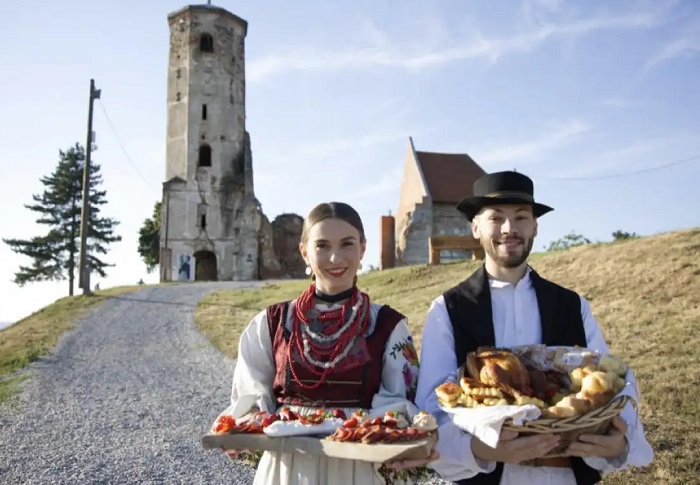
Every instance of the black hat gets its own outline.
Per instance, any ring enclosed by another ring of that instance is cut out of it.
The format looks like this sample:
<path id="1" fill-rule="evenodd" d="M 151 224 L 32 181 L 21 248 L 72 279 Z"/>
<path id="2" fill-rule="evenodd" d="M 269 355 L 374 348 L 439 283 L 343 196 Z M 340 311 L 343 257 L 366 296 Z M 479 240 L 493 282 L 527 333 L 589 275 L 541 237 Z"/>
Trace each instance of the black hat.
<path id="1" fill-rule="evenodd" d="M 477 213 L 484 207 L 493 205 L 512 204 L 531 204 L 535 217 L 539 217 L 554 209 L 546 205 L 535 202 L 533 182 L 529 177 L 514 171 L 503 171 L 484 175 L 475 181 L 473 185 L 473 196 L 465 198 L 458 203 L 457 209 L 467 215 L 468 220 L 472 220 Z"/>

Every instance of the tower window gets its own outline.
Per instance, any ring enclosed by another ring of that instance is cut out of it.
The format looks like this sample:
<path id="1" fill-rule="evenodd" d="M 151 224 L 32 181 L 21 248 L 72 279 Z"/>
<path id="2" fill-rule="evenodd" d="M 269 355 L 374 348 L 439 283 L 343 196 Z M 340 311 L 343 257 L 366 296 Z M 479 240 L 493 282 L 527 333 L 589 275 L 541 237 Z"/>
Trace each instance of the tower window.
<path id="1" fill-rule="evenodd" d="M 197 207 L 197 221 L 198 227 L 202 230 L 206 230 L 207 224 L 207 203 L 200 203 Z"/>
<path id="2" fill-rule="evenodd" d="M 208 105 L 204 104 L 202 106 L 202 120 L 207 120 L 207 106 Z"/>
<path id="3" fill-rule="evenodd" d="M 200 36 L 200 51 L 206 53 L 211 53 L 214 51 L 213 46 L 213 38 L 209 33 L 205 33 Z"/>
<path id="4" fill-rule="evenodd" d="M 211 167 L 211 149 L 209 145 L 204 144 L 199 147 L 198 167 Z"/>
<path id="5" fill-rule="evenodd" d="M 241 152 L 234 160 L 233 165 L 234 171 L 234 175 L 238 176 L 242 176 L 244 174 L 245 170 L 245 161 L 243 153 Z"/>

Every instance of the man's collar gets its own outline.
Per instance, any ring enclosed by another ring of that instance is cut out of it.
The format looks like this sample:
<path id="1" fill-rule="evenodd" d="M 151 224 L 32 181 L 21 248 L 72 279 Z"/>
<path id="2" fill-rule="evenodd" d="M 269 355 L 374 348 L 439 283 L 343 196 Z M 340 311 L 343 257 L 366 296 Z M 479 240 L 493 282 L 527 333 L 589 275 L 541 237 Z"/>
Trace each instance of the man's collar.
<path id="1" fill-rule="evenodd" d="M 504 288 L 509 286 L 517 286 L 518 284 L 522 284 L 529 288 L 532 284 L 530 275 L 532 268 L 528 265 L 527 265 L 525 274 L 521 280 L 516 285 L 512 285 L 511 283 L 499 280 L 492 278 L 489 274 L 488 278 L 490 288 Z"/>

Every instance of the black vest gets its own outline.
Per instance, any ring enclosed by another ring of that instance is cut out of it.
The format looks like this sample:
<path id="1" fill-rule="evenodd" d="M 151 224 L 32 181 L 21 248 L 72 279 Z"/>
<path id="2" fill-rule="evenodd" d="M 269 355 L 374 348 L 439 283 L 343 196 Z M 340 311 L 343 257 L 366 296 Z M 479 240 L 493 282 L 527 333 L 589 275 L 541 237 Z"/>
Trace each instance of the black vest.
<path id="1" fill-rule="evenodd" d="M 458 366 L 465 363 L 467 353 L 475 350 L 480 346 L 495 346 L 490 289 L 484 265 L 467 279 L 443 294 L 453 328 L 456 355 Z M 537 298 L 542 328 L 542 342 L 550 346 L 563 345 L 569 346 L 578 345 L 586 348 L 587 344 L 581 313 L 581 302 L 578 294 L 544 279 L 531 269 L 530 277 Z M 572 457 L 573 469 L 578 485 L 592 485 L 602 480 L 599 471 L 589 466 L 580 457 Z M 492 474 L 481 473 L 473 477 L 456 482 L 459 485 L 499 485 L 505 464 L 499 462 Z"/>

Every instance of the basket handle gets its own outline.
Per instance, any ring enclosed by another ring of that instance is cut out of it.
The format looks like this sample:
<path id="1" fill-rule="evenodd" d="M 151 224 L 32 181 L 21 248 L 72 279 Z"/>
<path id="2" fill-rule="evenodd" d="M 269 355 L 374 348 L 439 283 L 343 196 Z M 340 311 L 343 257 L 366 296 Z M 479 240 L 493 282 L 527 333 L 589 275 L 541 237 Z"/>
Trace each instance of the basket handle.
<path id="1" fill-rule="evenodd" d="M 639 410 L 637 401 L 631 396 L 625 394 L 619 395 L 613 398 L 607 406 L 614 406 L 617 402 L 622 401 L 627 401 L 622 404 L 622 410 L 627 403 L 631 404 L 636 414 L 639 414 Z"/>

